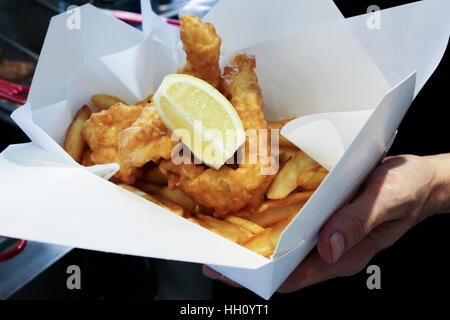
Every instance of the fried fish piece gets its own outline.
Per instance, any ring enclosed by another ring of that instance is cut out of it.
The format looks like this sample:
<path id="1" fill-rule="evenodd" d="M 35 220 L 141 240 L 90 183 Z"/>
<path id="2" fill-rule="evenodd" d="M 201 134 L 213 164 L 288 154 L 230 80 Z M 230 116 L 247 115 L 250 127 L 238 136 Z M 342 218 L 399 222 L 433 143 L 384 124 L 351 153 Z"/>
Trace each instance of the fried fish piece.
<path id="1" fill-rule="evenodd" d="M 144 108 L 142 106 L 130 105 L 126 105 L 122 103 L 117 103 L 108 109 L 97 113 L 93 113 L 85 123 L 82 130 L 82 135 L 92 152 L 89 159 L 96 164 L 101 164 L 117 162 L 120 166 L 120 170 L 114 176 L 126 183 L 130 184 L 134 183 L 141 171 L 137 168 L 132 166 L 126 165 L 120 161 L 118 154 L 119 140 L 119 134 L 123 129 L 127 128 L 137 120 L 141 114 Z"/>
<path id="2" fill-rule="evenodd" d="M 195 201 L 201 205 L 214 209 L 214 216 L 222 217 L 247 207 L 251 210 L 255 209 L 262 203 L 265 193 L 273 179 L 274 175 L 263 174 L 263 169 L 271 164 L 269 153 L 271 149 L 267 142 L 256 145 L 262 145 L 266 150 L 259 148 L 250 148 L 250 143 L 248 135 L 244 147 L 245 160 L 236 170 L 229 166 L 223 166 L 218 170 L 211 168 L 206 169 L 200 166 L 192 164 L 184 164 L 176 165 L 170 161 L 162 161 L 160 165 L 161 170 L 168 173 L 169 188 L 180 188 Z M 254 71 L 255 65 L 254 57 L 242 53 L 234 56 L 225 68 L 222 86 L 225 94 L 234 106 L 243 123 L 245 130 L 255 129 L 257 140 L 261 139 L 259 129 L 268 129 L 263 114 L 263 100 L 257 77 Z M 253 163 L 250 159 L 256 159 Z"/>
<path id="3" fill-rule="evenodd" d="M 172 148 L 177 141 L 172 141 L 170 132 L 165 126 L 153 104 L 154 103 L 146 104 L 141 114 L 131 126 L 121 131 L 119 135 L 119 142 L 118 153 L 120 161 L 128 167 L 141 167 L 150 161 L 157 163 L 162 158 L 170 160 Z"/>
<path id="4" fill-rule="evenodd" d="M 206 81 L 216 88 L 220 87 L 221 71 L 219 65 L 221 39 L 216 33 L 214 26 L 209 23 L 203 23 L 199 18 L 192 14 L 181 16 L 180 38 L 183 44 L 183 48 L 186 53 L 186 63 L 184 67 L 177 72 L 193 75 Z"/>

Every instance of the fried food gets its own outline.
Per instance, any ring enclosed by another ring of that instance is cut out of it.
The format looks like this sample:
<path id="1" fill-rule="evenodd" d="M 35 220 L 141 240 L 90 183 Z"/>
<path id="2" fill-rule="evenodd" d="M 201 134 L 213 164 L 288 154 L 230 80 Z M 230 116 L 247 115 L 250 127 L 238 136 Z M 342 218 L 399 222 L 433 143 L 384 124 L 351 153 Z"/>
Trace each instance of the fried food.
<path id="1" fill-rule="evenodd" d="M 267 121 L 267 125 L 269 129 L 277 130 L 279 135 L 279 146 L 282 147 L 292 148 L 296 148 L 296 146 L 286 138 L 280 134 L 279 133 L 281 129 L 285 124 L 294 119 L 295 118 L 289 118 L 291 119 L 287 119 L 279 121 Z"/>
<path id="2" fill-rule="evenodd" d="M 180 31 L 180 38 L 183 44 L 183 48 L 186 53 L 186 63 L 184 67 L 177 72 L 192 75 L 206 81 L 218 89 L 220 83 L 221 73 L 219 63 L 221 39 L 216 33 L 214 26 L 209 23 L 203 23 L 199 18 L 192 14 L 181 16 Z"/>
<path id="3" fill-rule="evenodd" d="M 190 217 L 187 219 L 194 223 L 219 235 L 227 239 L 236 243 L 238 242 L 238 236 L 235 234 L 226 231 L 222 229 L 213 227 L 210 225 L 197 218 L 193 217 Z"/>
<path id="4" fill-rule="evenodd" d="M 114 105 L 118 103 L 127 104 L 124 101 L 114 96 L 106 94 L 96 94 L 98 95 L 93 95 L 91 98 L 92 103 L 99 109 L 97 110 L 105 110 Z"/>
<path id="5" fill-rule="evenodd" d="M 273 200 L 268 200 L 264 201 L 260 207 L 258 208 L 257 212 L 263 212 L 269 209 L 277 208 L 295 203 L 302 202 L 304 203 L 312 196 L 313 192 L 311 191 L 306 191 L 302 192 L 295 192 L 290 194 L 284 198 L 283 199 Z"/>
<path id="6" fill-rule="evenodd" d="M 117 162 L 120 166 L 120 170 L 114 176 L 129 184 L 133 184 L 140 173 L 139 168 L 126 165 L 120 161 L 118 154 L 119 140 L 119 134 L 123 129 L 127 128 L 136 121 L 141 114 L 143 110 L 142 106 L 127 105 L 118 103 L 108 109 L 97 113 L 93 113 L 85 123 L 81 132 L 84 139 L 87 143 L 92 152 L 90 156 L 91 161 L 97 164 L 103 164 Z"/>
<path id="7" fill-rule="evenodd" d="M 317 170 L 306 171 L 304 172 L 300 172 L 297 177 L 297 185 L 304 190 L 314 190 L 318 188 L 321 183 L 325 178 L 327 176 L 328 172 L 325 168 L 322 167 Z"/>
<path id="8" fill-rule="evenodd" d="M 85 147 L 85 142 L 81 134 L 82 129 L 85 123 L 91 115 L 90 109 L 85 105 L 78 110 L 66 134 L 64 145 L 65 150 L 75 161 L 80 162 L 82 157 L 83 151 Z"/>
<path id="9" fill-rule="evenodd" d="M 279 162 L 280 164 L 284 164 L 289 160 L 296 154 L 299 149 L 295 147 L 295 148 L 288 147 L 284 147 L 280 146 L 278 152 Z"/>
<path id="10" fill-rule="evenodd" d="M 207 215 L 197 213 L 194 216 L 207 225 L 213 228 L 220 229 L 235 236 L 238 243 L 242 243 L 246 241 L 252 237 L 253 233 L 237 225 L 232 224 L 228 222 L 221 220 L 215 218 Z"/>
<path id="11" fill-rule="evenodd" d="M 179 205 L 190 212 L 194 212 L 196 206 L 195 202 L 184 193 L 181 189 L 177 189 L 171 190 L 167 187 L 163 187 L 156 193 L 165 198 L 166 198 Z"/>
<path id="12" fill-rule="evenodd" d="M 134 186 L 147 193 L 152 193 L 157 194 L 162 187 L 162 186 L 147 182 L 146 181 L 138 180 L 134 185 Z"/>
<path id="13" fill-rule="evenodd" d="M 133 193 L 141 197 L 162 207 L 167 209 L 172 212 L 180 216 L 184 216 L 186 215 L 184 209 L 180 206 L 167 199 L 159 197 L 159 196 L 153 194 L 147 193 L 137 188 L 130 185 L 124 184 L 119 184 L 120 187 Z"/>
<path id="14" fill-rule="evenodd" d="M 217 169 L 207 167 L 201 164 L 187 163 L 175 164 L 171 159 L 174 148 L 179 141 L 172 141 L 170 132 L 164 124 L 152 102 L 153 93 L 134 105 L 127 105 L 119 98 L 104 94 L 94 95 L 91 99 L 95 106 L 103 111 L 91 114 L 87 105 L 80 109 L 66 135 L 65 149 L 77 161 L 86 166 L 114 162 L 120 164 L 120 169 L 109 181 L 186 219 L 268 258 L 273 254 L 282 232 L 302 208 L 325 177 L 329 172 L 282 136 L 279 141 L 279 149 L 271 150 L 269 129 L 280 130 L 283 125 L 292 119 L 270 122 L 264 120 L 262 95 L 255 72 L 255 58 L 244 53 L 237 54 L 231 58 L 221 78 L 219 64 L 221 39 L 217 35 L 213 26 L 191 15 L 182 17 L 180 35 L 187 58 L 186 65 L 178 71 L 201 78 L 220 90 L 234 107 L 247 133 L 245 141 L 232 159 L 238 163 L 228 163 Z M 273 164 L 277 160 L 283 167 L 280 171 Z M 193 159 L 183 154 L 184 159 Z"/>
<path id="15" fill-rule="evenodd" d="M 168 183 L 168 179 L 166 175 L 162 173 L 159 167 L 160 166 L 157 166 L 143 171 L 143 175 L 141 177 L 142 180 L 158 185 L 167 185 Z"/>
<path id="16" fill-rule="evenodd" d="M 297 178 L 300 172 L 303 172 L 313 170 L 320 168 L 320 165 L 306 154 L 303 151 L 299 150 L 285 165 L 281 170 L 270 187 L 267 193 L 267 197 L 270 199 L 281 199 L 285 197 L 297 187 Z"/>
<path id="17" fill-rule="evenodd" d="M 242 244 L 247 248 L 268 258 L 272 255 L 278 242 L 280 236 L 283 231 L 292 220 L 295 216 L 295 214 L 286 217 L 274 225 L 257 234 L 246 242 Z"/>
<path id="18" fill-rule="evenodd" d="M 142 105 L 144 106 L 148 104 L 152 103 L 153 98 L 154 94 L 155 93 L 152 93 L 150 94 L 144 99 L 140 101 L 136 102 L 136 105 Z"/>
<path id="19" fill-rule="evenodd" d="M 136 167 L 140 168 L 150 161 L 157 163 L 162 158 L 170 160 L 172 149 L 175 144 L 171 139 L 171 135 L 168 129 L 166 128 L 153 104 L 147 104 L 143 109 L 140 115 L 128 128 L 124 128 L 119 134 L 118 156 L 120 161 L 128 167 Z"/>
<path id="20" fill-rule="evenodd" d="M 90 148 L 89 147 L 85 147 L 85 149 L 84 149 L 81 161 L 81 164 L 84 166 L 91 166 L 96 164 L 91 160 L 91 156 L 92 152 Z"/>
<path id="21" fill-rule="evenodd" d="M 242 228 L 246 229 L 254 234 L 264 231 L 264 228 L 261 227 L 257 224 L 245 219 L 239 217 L 228 215 L 224 220 L 228 222 L 242 227 Z"/>
<path id="22" fill-rule="evenodd" d="M 160 165 L 163 172 L 168 172 L 169 180 L 169 188 L 180 188 L 195 201 L 204 206 L 214 209 L 214 216 L 223 217 L 230 213 L 237 212 L 243 208 L 256 209 L 262 202 L 266 191 L 273 179 L 272 175 L 262 173 L 270 164 L 270 157 L 264 158 L 261 154 L 267 155 L 270 151 L 267 140 L 257 145 L 263 148 L 250 148 L 248 136 L 244 145 L 245 160 L 236 170 L 228 166 L 223 166 L 218 170 L 211 168 L 207 169 L 193 164 L 184 164 L 176 165 L 171 161 L 162 161 Z M 256 135 L 259 141 L 260 137 L 258 129 L 267 129 L 263 113 L 263 104 L 261 90 L 258 84 L 257 77 L 254 72 L 255 62 L 254 57 L 243 54 L 237 54 L 230 61 L 224 72 L 223 89 L 229 99 L 235 108 L 244 126 L 244 130 L 252 129 L 256 130 Z M 253 157 L 257 163 L 250 163 Z"/>
<path id="23" fill-rule="evenodd" d="M 300 201 L 298 202 L 278 207 L 270 208 L 264 211 L 255 213 L 250 215 L 244 218 L 255 223 L 264 228 L 268 227 L 289 216 L 298 213 L 304 205 L 306 201 Z"/>

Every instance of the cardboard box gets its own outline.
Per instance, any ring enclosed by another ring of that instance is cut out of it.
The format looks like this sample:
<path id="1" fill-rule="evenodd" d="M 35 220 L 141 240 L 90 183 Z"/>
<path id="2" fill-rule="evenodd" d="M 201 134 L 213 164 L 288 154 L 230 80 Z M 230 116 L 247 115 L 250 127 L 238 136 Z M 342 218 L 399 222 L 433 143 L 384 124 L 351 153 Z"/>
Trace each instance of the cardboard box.
<path id="1" fill-rule="evenodd" d="M 184 62 L 177 29 L 165 23 L 150 10 L 149 1 L 141 1 L 144 32 L 126 25 L 91 5 L 85 5 L 52 18 L 38 64 L 27 103 L 11 116 L 33 142 L 10 146 L 0 154 L 0 235 L 96 250 L 208 264 L 221 273 L 267 299 L 316 244 L 318 230 L 330 215 L 348 200 L 391 145 L 397 128 L 412 101 L 437 66 L 446 48 L 450 31 L 449 2 L 444 0 L 428 0 L 347 19 L 343 17 L 332 1 L 289 1 L 278 11 L 272 11 L 270 0 L 247 1 L 228 0 L 219 2 L 204 19 L 213 23 L 223 40 L 221 65 L 225 64 L 231 53 L 240 50 L 256 55 L 256 71 L 263 91 L 266 117 L 272 120 L 301 116 L 283 127 L 282 133 L 331 171 L 326 179 L 281 236 L 273 257 L 267 259 L 106 181 L 118 168 L 117 164 L 98 165 L 86 168 L 74 162 L 61 146 L 67 129 L 77 109 L 97 93 L 110 93 L 130 102 L 138 101 L 156 90 L 163 76 L 176 71 Z"/>

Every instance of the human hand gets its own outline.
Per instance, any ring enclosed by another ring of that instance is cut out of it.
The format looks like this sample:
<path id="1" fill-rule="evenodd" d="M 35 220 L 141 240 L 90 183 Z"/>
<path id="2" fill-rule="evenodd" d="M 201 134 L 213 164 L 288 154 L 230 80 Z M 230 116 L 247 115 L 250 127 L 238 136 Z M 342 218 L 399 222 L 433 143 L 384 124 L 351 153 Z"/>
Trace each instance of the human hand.
<path id="1" fill-rule="evenodd" d="M 277 292 L 286 293 L 298 290 L 304 287 L 336 277 L 349 276 L 360 272 L 377 252 L 391 245 L 413 226 L 432 214 L 442 212 L 450 212 L 450 154 L 443 154 L 434 156 L 422 157 L 410 155 L 404 155 L 385 158 L 381 164 L 374 170 L 361 188 L 354 200 L 334 213 L 323 226 L 319 232 L 317 250 L 312 251 L 291 274 Z M 208 267 L 204 265 L 203 273 L 210 278 L 217 279 L 233 286 L 239 285 Z"/>
<path id="2" fill-rule="evenodd" d="M 319 232 L 317 250 L 312 251 L 292 273 L 280 287 L 278 292 L 283 293 L 295 291 L 307 286 L 332 278 L 353 275 L 361 271 L 376 253 L 391 245 L 413 226 L 436 211 L 435 200 L 433 186 L 436 185 L 435 167 L 427 157 L 420 157 L 409 155 L 403 155 L 385 159 L 370 175 L 354 200 L 334 213 L 323 226 Z"/>

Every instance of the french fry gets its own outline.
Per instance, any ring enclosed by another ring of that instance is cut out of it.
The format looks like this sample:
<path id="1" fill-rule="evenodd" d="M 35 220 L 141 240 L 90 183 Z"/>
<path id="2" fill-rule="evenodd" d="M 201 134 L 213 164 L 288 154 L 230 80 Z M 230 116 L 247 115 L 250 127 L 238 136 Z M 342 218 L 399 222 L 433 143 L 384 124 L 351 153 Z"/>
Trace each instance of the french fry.
<path id="1" fill-rule="evenodd" d="M 279 121 L 267 121 L 267 127 L 270 129 L 275 129 L 281 131 L 281 128 L 288 122 L 294 119 L 295 118 L 289 118 L 291 119 L 287 119 Z M 286 138 L 280 134 L 279 135 L 279 145 L 280 147 L 297 148 L 295 145 Z"/>
<path id="2" fill-rule="evenodd" d="M 86 144 L 82 137 L 81 132 L 85 122 L 90 118 L 91 112 L 89 108 L 85 105 L 77 111 L 77 112 L 71 124 L 68 129 L 65 137 L 64 146 L 65 151 L 76 161 L 80 163 L 84 148 L 85 148 Z"/>
<path id="3" fill-rule="evenodd" d="M 153 99 L 154 93 L 150 93 L 152 94 L 149 94 L 146 98 L 142 100 L 137 102 L 136 105 L 142 105 L 144 106 L 151 103 Z"/>
<path id="4" fill-rule="evenodd" d="M 190 217 L 186 219 L 200 226 L 202 225 L 195 219 L 196 218 Z"/>
<path id="5" fill-rule="evenodd" d="M 284 147 L 279 146 L 279 163 L 282 164 L 286 163 L 289 160 L 300 150 L 298 148 Z"/>
<path id="6" fill-rule="evenodd" d="M 242 245 L 251 250 L 268 258 L 272 255 L 278 242 L 280 236 L 283 231 L 294 217 L 296 215 L 291 215 L 286 217 L 274 225 L 257 234 L 244 243 Z"/>
<path id="7" fill-rule="evenodd" d="M 227 216 L 224 220 L 228 222 L 239 226 L 245 229 L 246 229 L 254 234 L 264 231 L 264 228 L 263 228 L 257 224 L 248 220 L 239 217 L 233 216 Z"/>
<path id="8" fill-rule="evenodd" d="M 300 172 L 297 177 L 297 185 L 303 189 L 304 190 L 314 190 L 318 188 L 318 187 L 328 174 L 328 171 L 318 170 L 314 170 L 316 171 L 310 171 Z"/>
<path id="9" fill-rule="evenodd" d="M 127 105 L 127 103 L 120 99 L 114 96 L 106 94 L 96 94 L 98 95 L 93 95 L 91 98 L 92 103 L 101 111 L 101 110 L 105 110 L 115 104 L 120 103 Z"/>
<path id="10" fill-rule="evenodd" d="M 173 212 L 178 215 L 184 217 L 188 217 L 192 215 L 184 209 L 184 208 L 170 200 L 157 194 L 151 194 L 152 198 L 153 197 L 162 203 L 162 206 Z"/>
<path id="11" fill-rule="evenodd" d="M 159 200 L 147 193 L 137 188 L 130 185 L 120 183 L 118 186 L 135 194 L 147 200 L 159 205 L 163 205 L 162 204 Z"/>
<path id="12" fill-rule="evenodd" d="M 161 185 L 167 185 L 168 181 L 167 175 L 163 174 L 160 169 L 159 166 L 148 169 L 148 170 L 144 171 L 144 172 L 141 178 L 141 179 L 154 184 Z"/>
<path id="13" fill-rule="evenodd" d="M 210 226 L 199 219 L 198 218 L 190 217 L 188 220 L 209 230 L 218 234 L 219 235 L 224 237 L 236 243 L 238 242 L 238 240 L 237 236 L 224 230 L 218 229 Z"/>
<path id="14" fill-rule="evenodd" d="M 165 187 L 144 181 L 137 181 L 135 184 L 136 187 L 143 191 L 168 200 L 184 208 L 189 212 L 194 212 L 196 206 L 195 202 L 184 193 L 181 189 L 169 190 L 168 187 Z"/>
<path id="15" fill-rule="evenodd" d="M 247 240 L 253 236 L 251 232 L 241 227 L 213 217 L 204 214 L 196 213 L 195 216 L 197 218 L 202 222 L 208 225 L 213 228 L 217 229 L 222 230 L 235 236 L 236 236 L 238 244 Z"/>
<path id="16" fill-rule="evenodd" d="M 135 183 L 135 187 L 147 193 L 155 193 L 157 194 L 162 187 L 159 185 L 158 185 L 144 181 L 138 181 Z"/>
<path id="17" fill-rule="evenodd" d="M 118 184 L 118 186 L 135 194 L 162 207 L 167 209 L 180 216 L 184 216 L 184 209 L 180 206 L 166 199 L 162 199 L 162 198 L 156 195 L 152 195 L 145 192 L 135 187 L 125 184 Z"/>
<path id="18" fill-rule="evenodd" d="M 253 213 L 246 209 L 242 210 L 238 212 L 234 213 L 234 216 L 245 219 L 248 219 L 246 218 L 252 215 L 252 214 Z"/>
<path id="19" fill-rule="evenodd" d="M 194 212 L 195 210 L 196 205 L 194 201 L 189 197 L 180 189 L 169 190 L 168 187 L 161 187 L 157 192 L 157 194 L 170 200 L 175 203 L 179 205 L 190 212 Z"/>
<path id="20" fill-rule="evenodd" d="M 319 167 L 320 165 L 306 154 L 303 151 L 299 150 L 284 166 L 280 171 L 271 185 L 268 190 L 266 196 L 270 199 L 281 199 L 285 197 L 292 191 L 297 187 L 297 177 L 300 172 L 309 171 Z"/>
<path id="21" fill-rule="evenodd" d="M 272 208 L 265 211 L 256 213 L 245 218 L 255 223 L 264 228 L 275 224 L 285 218 L 299 212 L 305 203 L 304 201 L 295 203 L 284 206 Z"/>
<path id="22" fill-rule="evenodd" d="M 305 202 L 310 198 L 313 193 L 313 191 L 306 191 L 304 192 L 297 192 L 289 194 L 288 196 L 282 199 L 272 200 L 267 200 L 262 203 L 258 209 L 257 212 L 262 212 L 267 210 L 270 209 L 276 208 L 300 202 Z"/>

